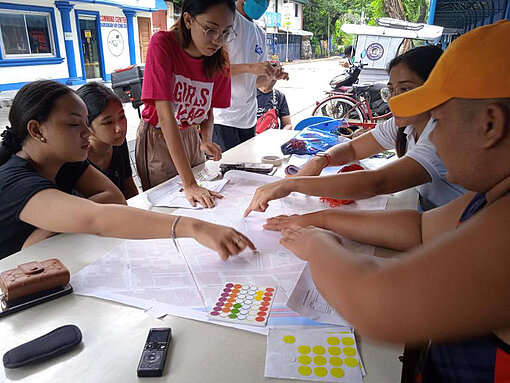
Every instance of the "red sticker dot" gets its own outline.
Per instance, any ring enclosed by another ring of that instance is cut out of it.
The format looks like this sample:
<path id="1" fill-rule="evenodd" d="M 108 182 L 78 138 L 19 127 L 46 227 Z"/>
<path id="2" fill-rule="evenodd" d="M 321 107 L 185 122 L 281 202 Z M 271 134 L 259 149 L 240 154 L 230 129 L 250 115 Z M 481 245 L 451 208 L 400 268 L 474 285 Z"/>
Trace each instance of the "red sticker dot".
<path id="1" fill-rule="evenodd" d="M 259 308 L 261 312 L 262 311 L 267 311 L 268 309 L 268 307 L 264 306 L 263 306 Z"/>
<path id="2" fill-rule="evenodd" d="M 266 318 L 261 316 L 260 317 L 256 317 L 256 318 L 255 320 L 259 322 L 264 322 Z"/>
<path id="3" fill-rule="evenodd" d="M 264 301 L 260 303 L 262 304 L 260 305 L 265 306 L 269 306 L 270 303 L 266 301 Z"/>
<path id="4" fill-rule="evenodd" d="M 267 290 L 265 291 L 270 292 L 274 292 L 274 288 L 269 288 L 271 287 L 265 289 Z"/>
<path id="5" fill-rule="evenodd" d="M 268 302 L 271 301 L 271 297 L 264 297 L 263 300 L 264 301 Z"/>
<path id="6" fill-rule="evenodd" d="M 273 296 L 273 293 L 269 292 L 266 292 L 264 295 L 268 297 Z"/>
<path id="7" fill-rule="evenodd" d="M 257 315 L 262 316 L 266 316 L 267 314 L 267 313 L 263 311 L 259 311 Z"/>

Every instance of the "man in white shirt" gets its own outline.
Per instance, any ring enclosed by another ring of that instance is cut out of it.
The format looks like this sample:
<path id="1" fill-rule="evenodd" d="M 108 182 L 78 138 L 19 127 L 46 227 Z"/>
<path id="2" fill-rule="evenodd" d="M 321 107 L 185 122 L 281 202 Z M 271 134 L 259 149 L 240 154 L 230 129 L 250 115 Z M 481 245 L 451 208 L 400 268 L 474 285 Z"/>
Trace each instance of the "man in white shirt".
<path id="1" fill-rule="evenodd" d="M 268 59 L 265 33 L 253 20 L 261 17 L 267 8 L 268 0 L 238 0 L 236 4 L 237 10 L 233 28 L 238 36 L 228 45 L 231 67 L 232 85 L 231 104 L 229 108 L 214 110 L 214 126 L 213 141 L 219 145 L 223 152 L 255 136 L 257 103 L 256 96 L 257 87 L 275 79 L 288 79 L 288 74 L 283 71 L 279 65 L 273 66 Z"/>

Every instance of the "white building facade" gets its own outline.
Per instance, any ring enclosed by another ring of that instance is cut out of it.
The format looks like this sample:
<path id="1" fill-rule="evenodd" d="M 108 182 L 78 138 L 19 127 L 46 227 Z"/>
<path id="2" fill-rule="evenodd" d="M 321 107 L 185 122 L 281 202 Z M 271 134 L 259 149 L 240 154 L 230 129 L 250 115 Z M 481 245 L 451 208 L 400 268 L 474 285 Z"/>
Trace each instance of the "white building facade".
<path id="1" fill-rule="evenodd" d="M 163 0 L 75 0 L 71 1 L 31 0 L 30 4 L 21 0 L 0 1 L 0 91 L 17 89 L 28 82 L 40 79 L 52 79 L 70 85 L 82 84 L 89 80 L 98 80 L 109 81 L 114 70 L 143 62 L 147 44 L 153 31 L 152 14 L 167 7 Z"/>

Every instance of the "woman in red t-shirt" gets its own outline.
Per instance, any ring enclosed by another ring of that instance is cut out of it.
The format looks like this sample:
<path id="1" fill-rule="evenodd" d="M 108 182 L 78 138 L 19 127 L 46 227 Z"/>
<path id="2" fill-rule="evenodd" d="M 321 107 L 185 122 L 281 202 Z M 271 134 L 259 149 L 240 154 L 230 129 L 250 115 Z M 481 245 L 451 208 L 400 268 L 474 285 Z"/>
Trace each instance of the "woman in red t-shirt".
<path id="1" fill-rule="evenodd" d="M 137 134 L 136 162 L 143 189 L 146 190 L 179 174 L 182 181 L 186 197 L 194 207 L 197 202 L 206 207 L 213 207 L 215 197 L 222 198 L 220 194 L 206 189 L 198 185 L 190 168 L 205 161 L 204 152 L 217 161 L 221 159 L 221 148 L 211 140 L 214 120 L 212 111 L 214 107 L 224 108 L 230 105 L 231 84 L 230 77 L 230 64 L 224 45 L 235 37 L 235 32 L 232 28 L 234 18 L 235 6 L 234 0 L 185 0 L 182 9 L 182 15 L 170 31 L 160 31 L 152 37 L 148 47 L 145 69 L 142 96 L 145 106 Z"/>

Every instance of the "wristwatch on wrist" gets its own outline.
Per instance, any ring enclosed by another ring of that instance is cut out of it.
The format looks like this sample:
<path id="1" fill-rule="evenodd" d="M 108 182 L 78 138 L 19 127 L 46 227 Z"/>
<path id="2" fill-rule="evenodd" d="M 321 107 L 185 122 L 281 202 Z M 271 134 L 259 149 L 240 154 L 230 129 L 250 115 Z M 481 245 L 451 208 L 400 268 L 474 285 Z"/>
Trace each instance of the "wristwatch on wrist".
<path id="1" fill-rule="evenodd" d="M 327 162 L 326 167 L 328 167 L 330 166 L 332 162 L 332 158 L 330 154 L 326 152 L 319 152 L 314 155 L 318 157 L 326 158 Z"/>

